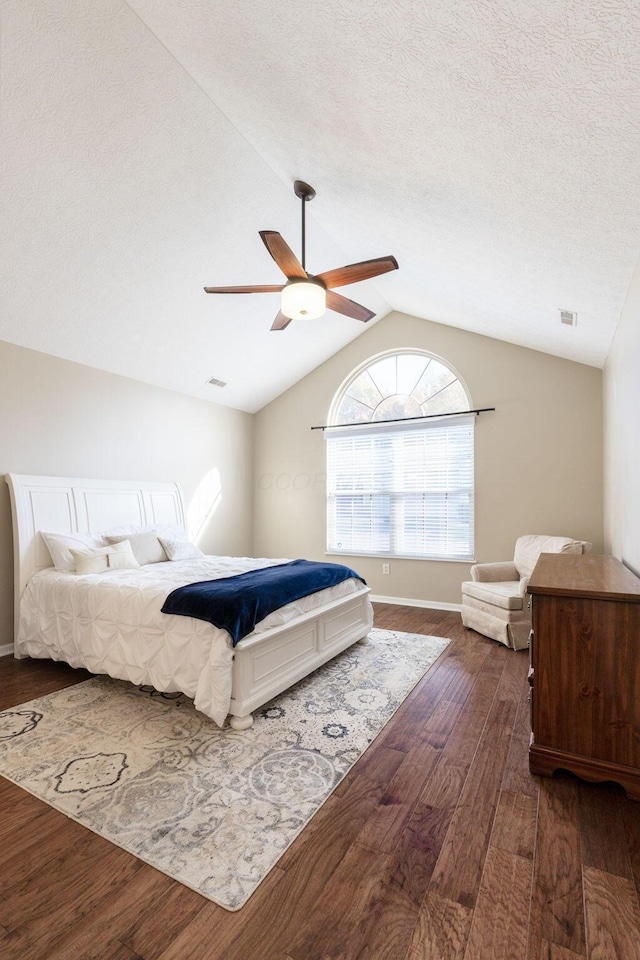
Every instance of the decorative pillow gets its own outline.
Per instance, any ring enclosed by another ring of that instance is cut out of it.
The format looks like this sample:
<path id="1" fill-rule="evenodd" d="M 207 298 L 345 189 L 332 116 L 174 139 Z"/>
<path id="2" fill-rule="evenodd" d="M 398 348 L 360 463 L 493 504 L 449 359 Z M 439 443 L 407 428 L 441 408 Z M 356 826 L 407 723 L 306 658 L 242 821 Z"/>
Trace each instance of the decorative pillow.
<path id="1" fill-rule="evenodd" d="M 101 573 L 109 569 L 125 569 L 138 568 L 139 564 L 134 556 L 129 542 L 125 540 L 113 545 L 83 550 L 70 550 L 74 560 L 76 574 L 83 575 Z"/>
<path id="2" fill-rule="evenodd" d="M 134 555 L 139 565 L 143 565 L 167 561 L 168 557 L 163 546 L 155 532 L 150 531 L 144 533 L 134 534 L 127 536 L 119 536 L 111 535 L 103 537 L 108 544 L 120 543 L 126 540 L 129 542 Z"/>
<path id="3" fill-rule="evenodd" d="M 41 532 L 42 537 L 48 549 L 55 568 L 60 571 L 75 571 L 75 562 L 71 552 L 105 546 L 105 540 L 101 535 L 90 533 L 80 533 L 58 534 Z"/>
<path id="4" fill-rule="evenodd" d="M 170 561 L 200 558 L 204 556 L 203 552 L 194 544 L 187 540 L 170 539 L 160 536 L 159 539 Z"/>

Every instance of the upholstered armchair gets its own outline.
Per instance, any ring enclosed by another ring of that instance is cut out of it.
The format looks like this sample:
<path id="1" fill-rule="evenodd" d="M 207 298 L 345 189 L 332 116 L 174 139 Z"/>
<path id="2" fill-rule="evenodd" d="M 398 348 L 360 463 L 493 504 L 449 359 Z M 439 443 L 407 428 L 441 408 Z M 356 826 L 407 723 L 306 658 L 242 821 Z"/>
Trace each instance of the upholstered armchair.
<path id="1" fill-rule="evenodd" d="M 513 561 L 477 564 L 471 567 L 472 580 L 462 583 L 462 621 L 465 626 L 496 640 L 515 650 L 519 650 L 527 646 L 531 624 L 531 619 L 527 591 L 528 582 L 540 553 L 589 553 L 592 543 L 567 538 L 538 535 L 527 535 L 517 539 Z"/>

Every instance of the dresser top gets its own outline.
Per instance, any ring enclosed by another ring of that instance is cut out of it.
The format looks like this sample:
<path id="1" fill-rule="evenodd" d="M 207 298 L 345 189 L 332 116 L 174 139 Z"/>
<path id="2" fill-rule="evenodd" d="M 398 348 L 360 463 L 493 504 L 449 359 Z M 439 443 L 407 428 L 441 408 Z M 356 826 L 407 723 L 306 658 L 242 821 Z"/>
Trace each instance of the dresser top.
<path id="1" fill-rule="evenodd" d="M 578 596 L 592 598 L 640 602 L 640 580 L 619 561 L 615 557 L 574 554 L 554 554 L 548 553 L 540 555 L 528 585 L 528 592 L 533 594 Z"/>

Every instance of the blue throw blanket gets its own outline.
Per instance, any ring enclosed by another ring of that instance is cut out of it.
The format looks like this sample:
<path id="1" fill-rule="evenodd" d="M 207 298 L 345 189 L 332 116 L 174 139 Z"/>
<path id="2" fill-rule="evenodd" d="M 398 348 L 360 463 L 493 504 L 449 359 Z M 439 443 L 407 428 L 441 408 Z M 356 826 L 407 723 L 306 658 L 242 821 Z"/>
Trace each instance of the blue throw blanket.
<path id="1" fill-rule="evenodd" d="M 354 571 L 341 564 L 315 562 L 300 559 L 244 573 L 230 577 L 194 583 L 178 588 L 169 594 L 162 608 L 163 613 L 181 615 L 203 620 L 229 632 L 235 645 L 255 629 L 256 624 L 277 609 L 296 600 L 354 577 L 364 583 L 367 582 Z"/>

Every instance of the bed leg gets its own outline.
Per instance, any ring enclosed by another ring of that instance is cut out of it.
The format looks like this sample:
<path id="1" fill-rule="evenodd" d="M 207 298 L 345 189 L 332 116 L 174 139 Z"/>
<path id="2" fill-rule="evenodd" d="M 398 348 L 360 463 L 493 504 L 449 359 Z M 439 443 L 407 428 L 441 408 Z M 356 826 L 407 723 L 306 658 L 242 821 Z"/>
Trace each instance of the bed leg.
<path id="1" fill-rule="evenodd" d="M 249 729 L 253 724 L 253 716 L 249 713 L 247 716 L 239 717 L 231 715 L 230 718 L 230 724 L 231 728 L 237 731 L 243 731 Z"/>
<path id="2" fill-rule="evenodd" d="M 365 634 L 362 638 L 360 638 L 358 642 L 362 644 L 367 644 L 369 641 L 369 634 Z"/>

